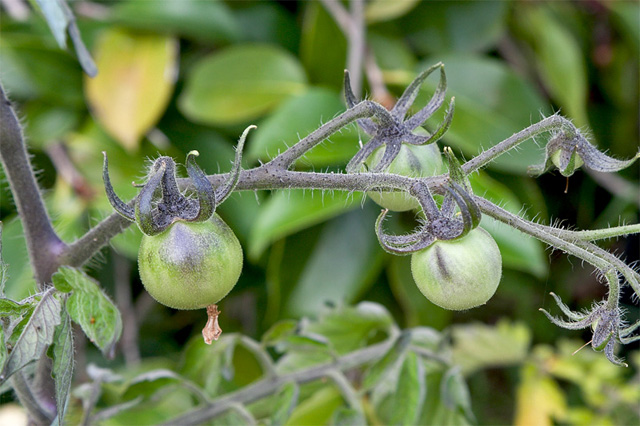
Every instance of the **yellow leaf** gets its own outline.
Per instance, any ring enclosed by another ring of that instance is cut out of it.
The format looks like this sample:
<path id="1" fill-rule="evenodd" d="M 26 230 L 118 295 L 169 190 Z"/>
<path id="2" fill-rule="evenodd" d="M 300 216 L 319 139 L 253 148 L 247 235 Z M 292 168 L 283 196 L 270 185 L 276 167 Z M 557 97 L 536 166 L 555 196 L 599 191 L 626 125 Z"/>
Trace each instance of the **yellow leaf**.
<path id="1" fill-rule="evenodd" d="M 85 78 L 85 93 L 93 113 L 102 126 L 128 150 L 132 151 L 138 148 L 141 137 L 159 120 L 167 105 L 176 79 L 177 69 L 178 44 L 176 40 L 166 36 L 131 33 L 118 29 L 110 29 L 105 32 L 97 43 L 94 53 L 99 72 L 96 78 Z"/>
<path id="2" fill-rule="evenodd" d="M 517 400 L 516 415 L 514 424 L 517 426 L 549 426 L 553 425 L 553 419 L 561 418 L 566 415 L 566 401 L 563 393 L 555 381 L 548 376 L 544 375 L 532 365 L 526 365 L 522 371 L 522 380 L 517 391 Z"/>

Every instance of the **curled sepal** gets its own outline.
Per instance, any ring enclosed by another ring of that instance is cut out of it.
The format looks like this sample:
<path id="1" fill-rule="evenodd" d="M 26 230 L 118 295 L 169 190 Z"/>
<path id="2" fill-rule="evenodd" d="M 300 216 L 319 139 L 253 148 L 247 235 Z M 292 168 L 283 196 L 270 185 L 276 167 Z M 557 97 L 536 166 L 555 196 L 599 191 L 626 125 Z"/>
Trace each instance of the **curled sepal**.
<path id="1" fill-rule="evenodd" d="M 153 197 L 156 190 L 162 182 L 167 168 L 166 164 L 167 160 L 174 161 L 167 157 L 161 157 L 154 165 L 154 169 L 145 185 L 141 190 L 135 202 L 135 218 L 136 222 L 143 233 L 150 236 L 159 234 L 167 228 L 158 225 L 154 219 L 153 208 Z"/>
<path id="2" fill-rule="evenodd" d="M 449 186 L 445 187 L 448 193 L 455 201 L 459 208 L 463 223 L 462 231 L 453 238 L 459 238 L 467 234 L 478 226 L 481 220 L 481 213 L 479 208 L 469 193 L 465 191 L 462 187 L 455 182 L 451 181 Z"/>
<path id="3" fill-rule="evenodd" d="M 187 172 L 192 182 L 198 197 L 198 209 L 196 215 L 191 219 L 186 219 L 184 220 L 200 222 L 207 220 L 213 215 L 216 207 L 216 200 L 213 188 L 202 169 L 196 164 L 195 157 L 200 155 L 198 151 L 193 150 L 187 154 L 186 163 Z"/>
<path id="4" fill-rule="evenodd" d="M 237 184 L 241 170 L 242 153 L 246 139 L 250 130 L 257 128 L 255 125 L 250 125 L 245 129 L 240 138 L 237 146 L 233 165 L 226 183 L 220 187 L 215 191 L 215 199 L 217 204 L 222 203 L 232 192 Z"/>
<path id="5" fill-rule="evenodd" d="M 429 232 L 427 228 L 423 226 L 419 228 L 419 232 L 401 236 L 397 236 L 386 234 L 382 228 L 382 224 L 389 210 L 384 209 L 378 217 L 376 221 L 375 228 L 376 235 L 382 248 L 389 253 L 399 255 L 407 255 L 425 248 L 433 244 L 436 240 L 435 236 Z"/>
<path id="6" fill-rule="evenodd" d="M 134 209 L 125 203 L 116 195 L 112 186 L 110 180 L 108 169 L 108 161 L 106 152 L 103 152 L 104 159 L 103 166 L 103 179 L 105 186 L 105 190 L 109 201 L 113 208 L 122 216 L 131 221 L 135 221 L 135 216 Z"/>
<path id="7" fill-rule="evenodd" d="M 569 321 L 564 320 L 553 316 L 544 309 L 540 309 L 551 322 L 559 327 L 573 330 L 584 329 L 590 327 L 593 329 L 593 336 L 590 342 L 593 349 L 597 351 L 604 351 L 605 355 L 612 363 L 622 366 L 628 365 L 614 355 L 615 343 L 618 340 L 622 342 L 622 334 L 621 327 L 623 324 L 621 317 L 620 309 L 616 307 L 610 308 L 607 302 L 603 302 L 594 306 L 590 311 L 584 312 L 573 312 L 565 305 L 557 295 L 551 294 L 563 313 L 569 318 Z M 633 330 L 622 329 L 626 334 L 624 335 L 625 339 Z"/>
<path id="8" fill-rule="evenodd" d="M 607 173 L 619 171 L 632 165 L 640 156 L 640 151 L 632 158 L 628 160 L 619 160 L 609 156 L 600 151 L 587 140 L 577 129 L 572 135 L 565 132 L 560 132 L 552 137 L 546 146 L 544 163 L 534 166 L 529 166 L 528 173 L 533 176 L 537 177 L 551 168 L 556 167 L 562 175 L 567 177 L 572 175 L 578 168 L 584 165 L 587 168 L 594 171 Z"/>
<path id="9" fill-rule="evenodd" d="M 410 107 L 417 97 L 419 90 L 426 78 L 436 70 L 440 68 L 440 81 L 438 86 L 430 101 L 422 110 L 432 110 L 430 115 L 437 110 L 443 101 L 447 86 L 446 81 L 446 75 L 444 71 L 444 65 L 441 61 L 425 70 L 416 77 L 409 85 L 398 100 L 392 111 L 392 115 L 395 119 L 402 120 L 406 115 Z"/>

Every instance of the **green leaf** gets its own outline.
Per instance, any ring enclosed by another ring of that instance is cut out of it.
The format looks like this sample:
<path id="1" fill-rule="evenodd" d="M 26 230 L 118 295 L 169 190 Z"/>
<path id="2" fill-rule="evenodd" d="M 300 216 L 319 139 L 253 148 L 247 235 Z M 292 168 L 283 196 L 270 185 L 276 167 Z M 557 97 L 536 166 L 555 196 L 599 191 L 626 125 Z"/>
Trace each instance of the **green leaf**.
<path id="1" fill-rule="evenodd" d="M 132 0 L 124 2 L 119 2 L 112 8 L 110 18 L 114 23 L 137 30 L 143 30 L 171 35 L 179 35 L 183 37 L 214 44 L 225 42 L 237 41 L 242 35 L 242 30 L 228 6 L 223 1 L 175 0 Z"/>
<path id="2" fill-rule="evenodd" d="M 276 346 L 289 336 L 293 335 L 296 331 L 298 324 L 295 320 L 286 319 L 280 321 L 276 323 L 267 330 L 263 335 L 261 340 L 263 345 L 267 347 L 270 346 Z"/>
<path id="3" fill-rule="evenodd" d="M 378 332 L 387 332 L 393 323 L 393 319 L 387 310 L 381 305 L 370 302 L 362 302 L 354 307 L 347 307 L 331 310 L 315 322 L 303 324 L 302 334 L 314 333 L 326 337 L 329 341 L 332 348 L 339 354 L 344 354 L 363 346 Z"/>
<path id="4" fill-rule="evenodd" d="M 302 401 L 295 408 L 292 413 L 286 424 L 291 426 L 298 425 L 323 425 L 328 423 L 332 416 L 334 411 L 343 404 L 342 394 L 333 386 L 325 386 L 315 392 L 309 397 Z"/>
<path id="5" fill-rule="evenodd" d="M 213 345 L 206 345 L 200 335 L 190 340 L 186 346 L 178 371 L 183 377 L 192 381 L 204 389 L 207 394 L 211 396 L 218 394 L 223 381 L 222 372 L 224 359 L 228 352 L 229 345 L 235 345 L 237 340 L 233 335 L 223 334 L 219 340 Z"/>
<path id="6" fill-rule="evenodd" d="M 349 212 L 330 221 L 322 230 L 319 238 L 301 273 L 300 277 L 286 303 L 286 313 L 295 316 L 318 314 L 328 302 L 336 305 L 351 304 L 372 285 L 383 265 L 384 254 L 372 229 L 380 209 L 368 203 L 366 208 Z"/>
<path id="7" fill-rule="evenodd" d="M 335 410 L 332 417 L 330 424 L 338 426 L 347 426 L 368 425 L 362 412 L 353 408 L 349 408 L 342 406 Z"/>
<path id="8" fill-rule="evenodd" d="M 390 424 L 412 425 L 416 424 L 420 414 L 425 396 L 427 391 L 425 381 L 424 368 L 418 356 L 413 352 L 408 352 L 405 358 L 401 368 L 397 383 L 396 392 L 392 395 Z"/>
<path id="9" fill-rule="evenodd" d="M 101 71 L 99 75 L 92 79 L 85 79 L 85 88 L 87 100 L 91 107 L 94 115 L 110 134 L 115 138 L 128 150 L 137 150 L 140 139 L 149 129 L 155 125 L 164 112 L 171 96 L 177 73 L 178 45 L 177 40 L 169 37 L 158 35 L 131 33 L 117 29 L 111 29 L 103 33 L 95 48 L 96 60 Z"/>
<path id="10" fill-rule="evenodd" d="M 63 0 L 34 0 L 42 12 L 59 46 L 64 49 L 66 46 L 66 32 L 68 31 L 75 48 L 78 59 L 86 74 L 90 76 L 95 76 L 97 72 L 96 66 L 85 46 L 81 38 L 75 19 L 71 10 Z"/>
<path id="11" fill-rule="evenodd" d="M 282 386 L 282 387 L 278 392 L 276 398 L 273 402 L 273 406 L 276 407 L 271 417 L 271 424 L 275 426 L 282 425 L 288 420 L 297 404 L 300 392 L 299 387 L 295 382 L 289 382 Z"/>
<path id="12" fill-rule="evenodd" d="M 443 377 L 441 384 L 441 395 L 442 401 L 450 410 L 462 413 L 470 423 L 475 423 L 475 419 L 471 407 L 471 401 L 469 391 L 463 377 L 462 376 L 460 368 L 456 366 L 448 370 Z"/>
<path id="13" fill-rule="evenodd" d="M 341 90 L 346 65 L 347 45 L 345 38 L 342 32 L 320 2 L 305 2 L 302 23 L 302 30 L 299 51 L 299 56 L 309 76 L 310 82 L 317 85 L 328 86 L 336 90 Z"/>
<path id="14" fill-rule="evenodd" d="M 247 254 L 248 258 L 256 261 L 268 246 L 279 239 L 343 213 L 360 205 L 363 197 L 361 193 L 351 194 L 343 192 L 328 193 L 320 190 L 290 190 L 276 192 L 263 204 L 255 221 L 248 244 Z"/>
<path id="15" fill-rule="evenodd" d="M 515 8 L 516 27 L 532 45 L 535 57 L 535 64 L 538 68 L 542 81 L 551 95 L 563 109 L 563 114 L 573 119 L 578 127 L 589 124 L 586 107 L 587 103 L 588 86 L 586 65 L 581 46 L 572 33 L 547 10 L 547 6 L 541 5 L 528 5 L 532 7 Z"/>
<path id="16" fill-rule="evenodd" d="M 262 160 L 266 162 L 296 143 L 316 129 L 324 122 L 328 121 L 340 113 L 345 111 L 344 103 L 338 94 L 327 89 L 313 88 L 303 94 L 292 98 L 284 102 L 258 126 L 245 157 L 250 161 Z M 353 126 L 348 126 L 340 132 L 335 134 L 320 145 L 307 152 L 303 158 L 296 163 L 298 167 L 308 168 L 310 166 L 316 168 L 339 164 L 345 164 L 359 149 L 357 129 Z"/>
<path id="17" fill-rule="evenodd" d="M 444 138 L 445 143 L 460 149 L 468 156 L 473 156 L 534 123 L 538 115 L 546 110 L 546 104 L 535 91 L 532 85 L 513 72 L 503 63 L 493 59 L 466 55 L 438 57 L 446 66 L 449 97 L 455 96 L 456 109 L 452 124 Z M 525 175 L 529 165 L 540 163 L 544 153 L 532 140 L 519 145 L 517 150 L 512 150 L 493 161 L 488 167 L 511 173 Z M 420 97 L 431 96 L 436 87 L 434 82 L 428 79 L 423 86 Z M 431 65 L 433 61 L 429 60 L 422 64 L 421 70 Z M 416 104 L 424 104 L 418 100 Z"/>
<path id="18" fill-rule="evenodd" d="M 187 79 L 186 86 L 179 99 L 179 108 L 192 121 L 216 125 L 231 125 L 240 124 L 259 117 L 274 108 L 289 97 L 303 92 L 306 88 L 306 76 L 301 66 L 292 55 L 276 46 L 258 44 L 234 46 L 205 57 L 196 64 Z"/>
<path id="19" fill-rule="evenodd" d="M 4 296 L 5 284 L 7 280 L 7 275 L 8 265 L 4 262 L 3 251 L 3 245 L 2 240 L 4 225 L 2 221 L 0 221 L 0 298 L 5 297 Z M 2 302 L 1 303 L 2 298 L 0 301 L 0 307 Z"/>
<path id="20" fill-rule="evenodd" d="M 242 30 L 241 36 L 243 41 L 250 42 L 256 42 L 276 44 L 281 46 L 292 52 L 297 52 L 300 41 L 299 26 L 294 15 L 284 8 L 281 3 L 273 2 L 257 2 L 253 3 L 247 3 L 247 6 L 234 10 L 234 14 Z"/>
<path id="21" fill-rule="evenodd" d="M 406 14 L 414 8 L 419 2 L 419 0 L 398 0 L 394 1 L 384 0 L 373 0 L 366 3 L 365 12 L 365 21 L 370 24 L 377 22 L 391 20 L 397 18 Z"/>
<path id="22" fill-rule="evenodd" d="M 77 128 L 80 122 L 82 116 L 79 110 L 47 104 L 38 101 L 34 101 L 27 104 L 24 112 L 26 120 L 25 133 L 26 138 L 34 145 L 40 148 L 44 148 L 49 143 L 63 139 L 69 132 Z"/>
<path id="23" fill-rule="evenodd" d="M 72 320 L 79 324 L 89 339 L 102 351 L 105 356 L 112 357 L 117 342 L 122 332 L 122 321 L 119 311 L 99 287 L 98 283 L 81 271 L 73 268 L 63 267 L 52 277 L 53 285 L 61 291 L 68 291 L 69 287 L 73 290 L 66 303 L 67 310 Z"/>
<path id="24" fill-rule="evenodd" d="M 500 250 L 504 267 L 527 272 L 539 278 L 544 278 L 548 271 L 548 263 L 543 244 L 539 241 L 524 234 L 519 231 L 484 214 L 480 225 L 489 232 L 495 240 Z M 478 194 L 515 214 L 521 214 L 523 204 L 508 186 L 491 177 L 484 170 L 469 176 L 474 193 Z"/>
<path id="25" fill-rule="evenodd" d="M 399 20 L 399 26 L 407 36 L 413 47 L 419 54 L 459 52 L 476 52 L 486 50 L 495 45 L 503 34 L 506 26 L 505 19 L 507 15 L 509 3 L 504 1 L 488 2 L 436 1 L 432 2 L 422 1 L 408 14 Z"/>
<path id="26" fill-rule="evenodd" d="M 501 367 L 521 363 L 528 355 L 531 338 L 531 333 L 525 325 L 501 320 L 497 325 L 493 326 L 478 324 L 458 325 L 452 328 L 453 344 L 453 358 L 456 365 L 460 366 L 464 374 L 468 374 L 479 369 L 489 367 Z"/>
<path id="27" fill-rule="evenodd" d="M 399 363 L 403 362 L 411 341 L 411 332 L 404 332 L 385 355 L 369 367 L 366 372 L 362 384 L 362 389 L 367 390 L 372 389 L 376 384 L 383 380 L 387 380 L 387 375 L 396 368 Z"/>
<path id="28" fill-rule="evenodd" d="M 73 373 L 74 361 L 74 349 L 72 329 L 69 315 L 64 311 L 60 325 L 56 327 L 54 341 L 52 348 L 52 356 L 53 362 L 52 371 L 52 375 L 55 385 L 55 394 L 57 410 L 57 416 L 53 423 L 61 425 L 64 424 L 64 418 L 70 393 Z"/>
<path id="29" fill-rule="evenodd" d="M 23 329 L 12 350 L 8 357 L 0 375 L 0 382 L 3 382 L 16 372 L 31 362 L 40 358 L 47 348 L 53 341 L 56 326 L 61 323 L 61 303 L 58 299 L 54 288 L 52 287 L 43 293 L 41 299 L 35 308 L 28 322 Z"/>
<path id="30" fill-rule="evenodd" d="M 177 383 L 182 388 L 189 391 L 202 402 L 206 402 L 208 398 L 204 390 L 194 383 L 171 370 L 165 369 L 154 369 L 156 370 L 147 371 L 136 376 L 128 382 L 126 390 L 123 394 L 123 399 L 127 400 L 139 397 L 147 398 L 164 389 L 172 383 Z"/>
<path id="31" fill-rule="evenodd" d="M 49 102 L 55 105 L 79 109 L 84 107 L 81 81 L 82 77 L 81 71 L 74 59 L 67 54 L 58 50 L 49 48 L 44 41 L 36 38 L 28 38 L 22 37 L 18 34 L 4 34 L 0 39 L 0 61 L 2 65 L 0 74 L 5 89 L 18 99 L 35 99 Z"/>

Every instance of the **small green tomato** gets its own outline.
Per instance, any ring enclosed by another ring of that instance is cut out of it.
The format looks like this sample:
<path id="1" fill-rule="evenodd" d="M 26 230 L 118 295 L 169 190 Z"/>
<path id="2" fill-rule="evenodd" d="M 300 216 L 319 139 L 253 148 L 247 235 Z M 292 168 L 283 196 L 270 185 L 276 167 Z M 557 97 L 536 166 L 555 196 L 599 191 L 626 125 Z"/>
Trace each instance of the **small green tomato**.
<path id="1" fill-rule="evenodd" d="M 451 310 L 465 310 L 485 304 L 494 294 L 499 284 L 501 278 L 502 264 L 501 254 L 496 243 L 488 232 L 481 228 L 476 228 L 464 237 L 455 240 L 439 241 L 425 249 L 412 254 L 411 267 L 413 278 L 421 292 L 433 303 L 443 308 Z"/>
<path id="2" fill-rule="evenodd" d="M 153 236 L 144 235 L 139 250 L 139 271 L 142 282 L 149 294 L 160 303 L 172 308 L 184 310 L 203 308 L 216 303 L 224 297 L 237 283 L 242 269 L 243 257 L 241 246 L 234 233 L 218 215 L 214 214 L 208 221 L 200 222 L 175 221 L 164 233 Z"/>
<path id="3" fill-rule="evenodd" d="M 404 176 L 417 177 L 435 176 L 443 172 L 443 161 L 440 151 L 435 143 L 424 146 L 403 144 L 397 156 L 385 171 L 386 172 Z M 407 211 L 419 208 L 419 204 L 417 200 L 404 192 L 384 192 L 372 191 L 367 193 L 371 199 L 382 207 L 394 211 Z M 384 152 L 384 148 L 379 148 L 371 154 L 365 162 L 366 166 L 370 169 L 374 168 L 381 160 Z"/>

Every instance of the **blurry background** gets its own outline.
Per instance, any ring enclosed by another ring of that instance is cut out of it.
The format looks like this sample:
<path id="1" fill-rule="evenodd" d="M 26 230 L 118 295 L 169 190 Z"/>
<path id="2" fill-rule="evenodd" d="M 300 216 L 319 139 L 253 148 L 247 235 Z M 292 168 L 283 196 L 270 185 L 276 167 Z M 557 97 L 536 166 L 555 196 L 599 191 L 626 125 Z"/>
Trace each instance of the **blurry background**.
<path id="1" fill-rule="evenodd" d="M 3 0 L 0 36 L 0 80 L 17 106 L 56 228 L 69 242 L 112 211 L 104 194 L 101 176 L 102 151 L 108 152 L 113 186 L 124 200 L 137 193 L 130 181 L 143 179 L 148 158 L 169 154 L 181 162 L 189 150 L 200 150 L 199 164 L 209 174 L 229 171 L 235 142 L 246 125 L 256 124 L 245 149 L 245 169 L 269 159 L 345 109 L 341 91 L 348 54 L 347 39 L 321 2 L 216 1 L 172 0 L 71 2 L 82 36 L 99 70 L 93 80 L 84 75 L 72 48 L 61 50 L 44 18 L 24 1 Z M 426 301 L 412 282 L 408 257 L 394 257 L 381 251 L 372 228 L 380 207 L 360 195 L 291 190 L 282 192 L 236 193 L 217 210 L 239 237 L 245 252 L 245 267 L 237 287 L 221 302 L 224 332 L 237 331 L 257 338 L 278 320 L 316 315 L 329 307 L 373 300 L 387 307 L 402 327 L 428 326 L 447 331 L 470 388 L 473 410 L 479 423 L 509 423 L 529 410 L 569 422 L 626 424 L 638 421 L 638 344 L 625 347 L 619 352 L 633 367 L 620 369 L 589 348 L 569 356 L 592 336 L 556 328 L 537 309 L 541 307 L 557 313 L 548 292 L 556 292 L 573 309 L 587 308 L 607 294 L 590 267 L 485 218 L 482 225 L 492 232 L 504 255 L 503 279 L 496 295 L 486 306 L 464 312 L 448 312 Z M 456 96 L 456 110 L 451 128 L 440 143 L 468 158 L 557 110 L 590 133 L 595 144 L 611 155 L 626 159 L 638 152 L 639 116 L 640 7 L 635 1 L 370 1 L 365 4 L 366 42 L 389 96 L 381 98 L 364 79 L 364 93 L 384 103 L 398 96 L 418 72 L 441 60 L 446 66 L 449 97 Z M 531 140 L 474 176 L 474 190 L 506 208 L 541 222 L 588 229 L 638 221 L 638 166 L 609 177 L 580 170 L 568 180 L 553 172 L 534 180 L 526 175 L 526 166 L 542 162 L 544 151 Z M 157 304 L 144 292 L 135 267 L 140 232 L 133 226 L 91 263 L 90 272 L 108 291 L 124 313 L 125 329 L 119 356 L 109 363 L 84 341 L 77 341 L 77 377 L 82 381 L 86 362 L 132 369 L 141 362 L 175 362 L 188 339 L 199 334 L 204 321 L 204 312 L 175 311 Z M 3 239 L 5 260 L 9 265 L 8 295 L 19 300 L 34 291 L 19 221 L 4 182 L 0 189 L 0 216 L 5 224 Z M 352 126 L 309 153 L 296 167 L 301 170 L 340 171 L 367 135 Z M 602 243 L 631 262 L 638 260 L 638 236 Z M 388 226 L 399 233 L 415 226 L 414 213 L 394 214 Z M 425 82 L 416 106 L 424 105 L 437 85 L 437 75 Z M 639 318 L 637 300 L 624 295 L 629 321 Z"/>

